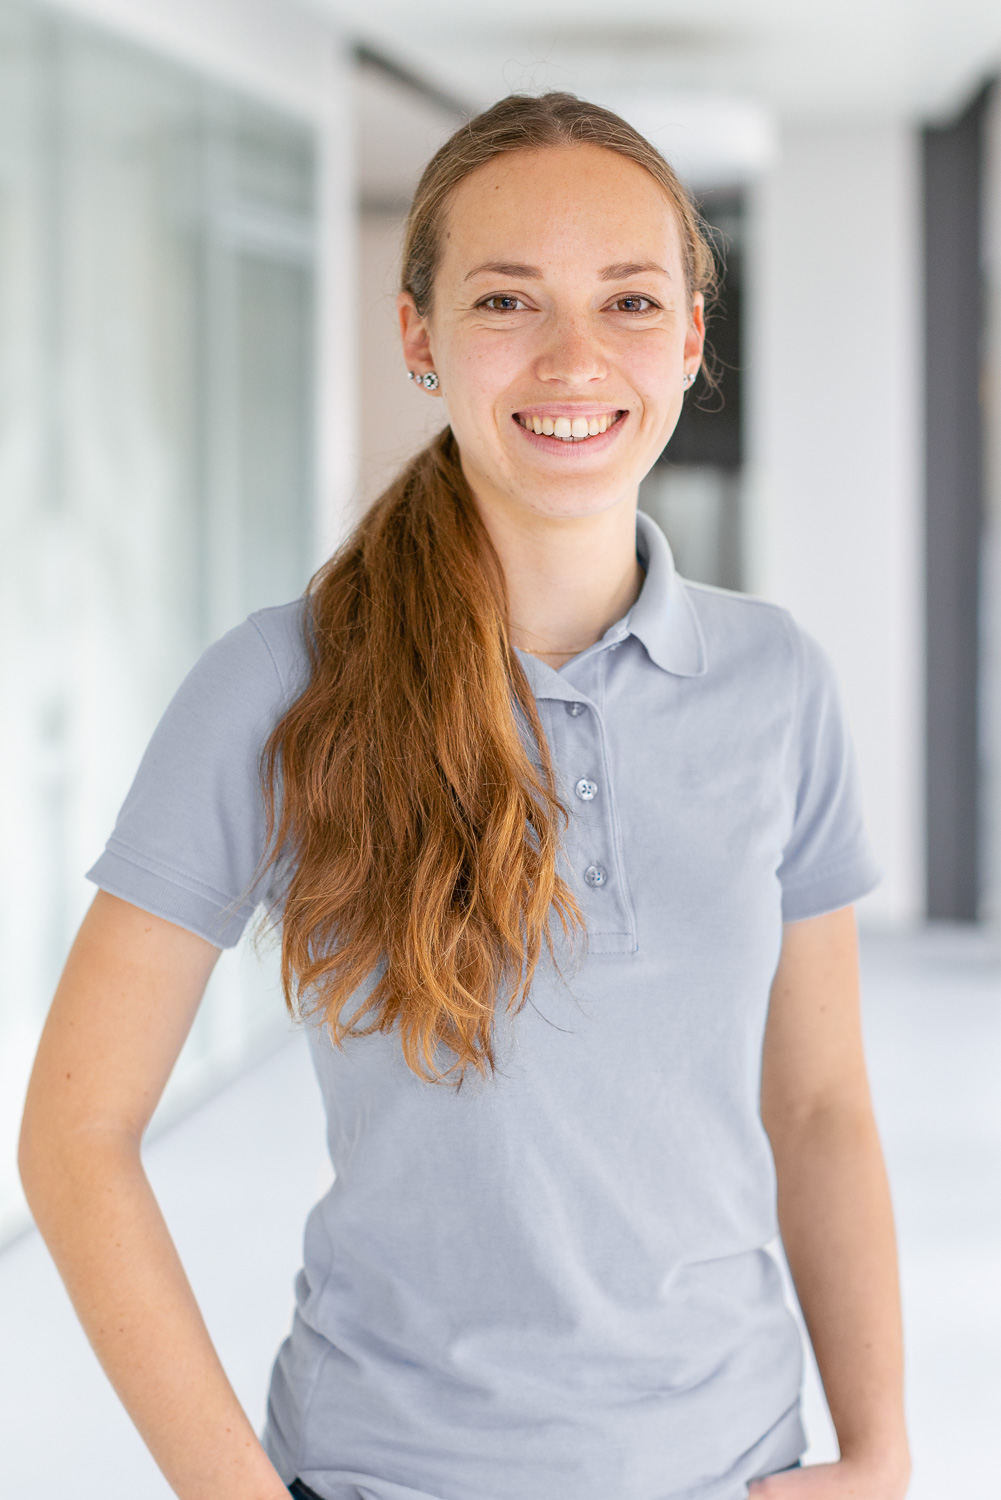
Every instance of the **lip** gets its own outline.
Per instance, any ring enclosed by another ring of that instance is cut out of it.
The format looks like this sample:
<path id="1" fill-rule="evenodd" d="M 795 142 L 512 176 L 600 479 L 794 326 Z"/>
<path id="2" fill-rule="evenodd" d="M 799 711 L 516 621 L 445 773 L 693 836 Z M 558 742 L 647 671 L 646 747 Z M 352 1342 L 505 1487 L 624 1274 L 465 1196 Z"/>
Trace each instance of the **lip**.
<path id="1" fill-rule="evenodd" d="M 542 407 L 520 407 L 511 417 L 511 423 L 521 437 L 540 452 L 551 456 L 558 461 L 567 461 L 572 458 L 581 462 L 586 453 L 598 455 L 616 441 L 622 429 L 627 425 L 630 415 L 629 411 L 622 408 L 605 406 L 597 407 L 552 403 Z M 618 420 L 604 432 L 583 440 L 567 441 L 535 433 L 521 424 L 518 417 L 535 415 L 593 417 L 621 412 Z"/>
<path id="2" fill-rule="evenodd" d="M 560 416 L 570 418 L 579 417 L 588 419 L 621 413 L 626 413 L 626 409 L 610 403 L 581 403 L 541 402 L 534 404 L 521 406 L 512 413 L 513 417 L 524 416 L 555 417 Z"/>

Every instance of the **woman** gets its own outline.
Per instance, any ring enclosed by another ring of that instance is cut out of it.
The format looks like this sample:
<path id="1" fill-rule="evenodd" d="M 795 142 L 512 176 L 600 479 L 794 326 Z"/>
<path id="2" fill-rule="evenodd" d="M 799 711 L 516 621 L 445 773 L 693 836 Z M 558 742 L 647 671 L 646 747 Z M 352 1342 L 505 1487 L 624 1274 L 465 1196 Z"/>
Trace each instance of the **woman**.
<path id="1" fill-rule="evenodd" d="M 690 202 L 663 158 L 618 117 L 562 94 L 505 100 L 458 131 L 426 169 L 409 218 L 399 307 L 405 365 L 430 397 L 445 401 L 449 426 L 404 472 L 296 603 L 256 614 L 205 653 L 165 714 L 92 877 L 100 888 L 71 952 L 41 1046 L 26 1109 L 21 1166 L 30 1202 L 100 1359 L 166 1476 L 182 1500 L 275 1500 L 287 1490 L 328 1500 L 738 1500 L 899 1500 L 907 1484 L 892 1217 L 860 1051 L 853 902 L 876 882 L 843 717 L 826 658 L 779 607 L 680 580 L 661 532 L 636 510 L 638 484 L 667 442 L 701 362 L 713 261 Z M 139 1143 L 216 960 L 263 901 L 281 923 L 285 997 L 304 1014 L 327 1111 L 336 1184 L 309 1218 L 293 1331 L 278 1355 L 262 1445 L 226 1381 L 139 1163 Z M 840 1463 L 801 1470 L 800 1344 L 768 1245 L 779 1223 L 842 1445 Z"/>

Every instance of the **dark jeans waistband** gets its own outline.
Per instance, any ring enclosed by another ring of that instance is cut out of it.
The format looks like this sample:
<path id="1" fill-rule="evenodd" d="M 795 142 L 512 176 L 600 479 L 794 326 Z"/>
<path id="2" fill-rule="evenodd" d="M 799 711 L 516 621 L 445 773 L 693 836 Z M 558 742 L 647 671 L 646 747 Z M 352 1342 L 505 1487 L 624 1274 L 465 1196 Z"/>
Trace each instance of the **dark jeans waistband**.
<path id="1" fill-rule="evenodd" d="M 290 1494 L 298 1500 L 322 1500 L 319 1496 L 299 1479 L 295 1479 L 289 1487 Z M 798 1460 L 787 1468 L 790 1469 L 800 1468 L 800 1461 Z"/>

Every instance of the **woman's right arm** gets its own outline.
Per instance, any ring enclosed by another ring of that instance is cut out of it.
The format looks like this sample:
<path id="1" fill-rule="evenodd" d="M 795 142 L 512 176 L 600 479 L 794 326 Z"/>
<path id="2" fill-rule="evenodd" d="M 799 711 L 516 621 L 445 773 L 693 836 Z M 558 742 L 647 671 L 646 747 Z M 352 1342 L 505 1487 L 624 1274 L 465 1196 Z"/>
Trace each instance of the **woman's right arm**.
<path id="1" fill-rule="evenodd" d="M 187 930 L 99 890 L 73 945 L 43 1033 L 26 1101 L 19 1160 L 27 1200 L 96 1354 L 161 1470 L 181 1500 L 288 1500 L 288 1493 L 240 1406 L 216 1353 L 141 1163 L 140 1142 L 198 1008 L 220 950 Z"/>

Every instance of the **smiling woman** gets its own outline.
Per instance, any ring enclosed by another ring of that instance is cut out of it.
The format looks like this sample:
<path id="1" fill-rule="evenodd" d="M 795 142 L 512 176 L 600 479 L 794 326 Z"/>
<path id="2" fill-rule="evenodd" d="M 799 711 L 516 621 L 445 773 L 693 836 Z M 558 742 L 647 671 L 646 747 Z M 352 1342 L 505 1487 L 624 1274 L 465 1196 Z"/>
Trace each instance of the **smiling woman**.
<path id="1" fill-rule="evenodd" d="M 406 366 L 449 418 L 294 603 L 255 614 L 205 653 L 166 711 L 92 879 L 100 886 L 57 993 L 28 1100 L 21 1153 L 26 1190 L 93 1342 L 159 1463 L 183 1500 L 275 1500 L 287 1492 L 329 1500 L 610 1500 L 901 1500 L 907 1479 L 892 1221 L 861 1054 L 852 902 L 876 883 L 845 720 L 827 657 L 782 609 L 680 579 L 663 533 L 637 510 L 638 485 L 670 436 L 702 358 L 713 259 L 693 207 L 665 161 L 618 117 L 564 94 L 507 99 L 460 129 L 427 166 L 409 221 L 398 310 Z M 260 903 L 281 929 L 285 999 L 305 1021 L 327 1110 L 335 1183 L 309 1218 L 293 1328 L 276 1361 L 262 1446 L 223 1375 L 141 1171 L 138 1143 L 220 948 L 233 944 Z M 769 1246 L 780 1226 L 842 1446 L 839 1463 L 799 1471 L 801 1346 Z"/>

